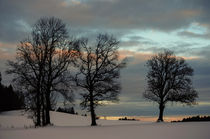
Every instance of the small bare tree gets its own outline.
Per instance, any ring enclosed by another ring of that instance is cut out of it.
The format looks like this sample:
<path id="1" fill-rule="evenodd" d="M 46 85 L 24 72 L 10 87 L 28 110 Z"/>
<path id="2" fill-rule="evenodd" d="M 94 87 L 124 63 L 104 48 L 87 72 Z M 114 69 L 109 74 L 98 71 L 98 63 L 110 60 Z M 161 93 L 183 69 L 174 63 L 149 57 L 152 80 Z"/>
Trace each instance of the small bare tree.
<path id="1" fill-rule="evenodd" d="M 119 84 L 120 70 L 126 65 L 125 60 L 120 61 L 118 51 L 117 53 L 118 47 L 118 41 L 114 37 L 104 34 L 106 35 L 99 34 L 96 41 L 95 45 L 91 46 L 88 45 L 88 39 L 83 39 L 80 44 L 80 55 L 77 62 L 78 73 L 76 75 L 75 81 L 79 87 L 83 88 L 84 93 L 81 93 L 82 99 L 81 106 L 84 108 L 88 108 L 91 114 L 91 118 L 92 122 L 91 125 L 93 126 L 97 125 L 96 120 L 95 110 L 96 106 L 103 104 L 103 101 L 118 101 L 118 95 L 120 92 L 120 82 Z"/>
<path id="2" fill-rule="evenodd" d="M 185 103 L 189 105 L 194 104 L 196 99 L 198 96 L 197 92 L 193 89 L 192 84 L 191 77 L 193 74 L 193 69 L 187 64 L 183 58 L 179 58 L 174 55 L 172 51 L 166 50 L 165 51 L 154 56 L 149 60 L 147 62 L 146 66 L 147 66 L 149 70 L 147 76 L 147 88 L 143 95 L 145 97 L 144 98 L 157 102 L 159 105 L 159 116 L 158 121 L 163 121 L 163 114 L 166 103 L 170 101 L 173 102 L 178 102 Z"/>
<path id="3" fill-rule="evenodd" d="M 14 80 L 17 83 L 21 84 L 28 93 L 27 95 L 29 99 L 28 99 L 35 111 L 36 116 L 36 125 L 39 126 L 41 125 L 40 120 L 41 115 L 42 117 L 42 125 L 50 124 L 50 115 L 49 111 L 51 110 L 52 98 L 53 92 L 60 92 L 64 96 L 72 101 L 72 97 L 71 93 L 67 93 L 70 88 L 69 67 L 73 62 L 75 58 L 75 51 L 77 43 L 73 41 L 68 41 L 68 33 L 65 24 L 59 19 L 53 17 L 49 18 L 43 18 L 39 19 L 32 29 L 31 38 L 25 40 L 21 42 L 17 49 L 17 54 L 16 61 L 8 61 L 9 68 L 7 71 L 7 73 L 15 75 Z"/>

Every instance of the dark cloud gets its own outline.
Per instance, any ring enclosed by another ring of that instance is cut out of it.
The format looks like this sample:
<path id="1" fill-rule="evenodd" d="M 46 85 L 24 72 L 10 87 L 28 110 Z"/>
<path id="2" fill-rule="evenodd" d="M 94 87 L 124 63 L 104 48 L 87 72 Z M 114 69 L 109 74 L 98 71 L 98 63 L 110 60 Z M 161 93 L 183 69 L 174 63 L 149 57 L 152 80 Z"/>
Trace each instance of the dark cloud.
<path id="1" fill-rule="evenodd" d="M 199 47 L 201 48 L 196 48 L 189 50 L 191 54 L 199 56 L 205 59 L 202 60 L 206 61 L 206 60 L 210 62 L 209 55 L 210 57 L 210 45 L 206 45 L 208 46 Z M 204 61 L 200 61 L 201 63 Z"/>
<path id="2" fill-rule="evenodd" d="M 60 18 L 67 22 L 71 27 L 75 28 L 79 27 L 87 30 L 88 29 L 93 28 L 99 31 L 106 31 L 114 29 L 120 29 L 125 31 L 129 29 L 143 29 L 152 28 L 162 30 L 175 30 L 175 29 L 187 26 L 193 21 L 200 22 L 203 24 L 209 24 L 209 0 L 203 0 L 199 1 L 195 0 L 190 1 L 180 0 L 173 1 L 163 0 L 118 0 L 92 0 L 82 1 L 76 0 L 72 1 L 56 0 L 38 0 L 34 1 L 30 0 L 20 0 L 16 1 L 10 0 L 0 0 L 0 16 L 2 20 L 0 20 L 1 33 L 0 36 L 2 40 L 7 41 L 11 41 L 18 40 L 29 30 L 24 29 L 24 25 L 20 22 L 31 25 L 39 18 L 43 16 L 55 16 Z"/>
<path id="3" fill-rule="evenodd" d="M 188 31 L 182 31 L 184 32 L 179 32 L 178 35 L 184 36 L 192 38 L 197 38 L 206 39 L 210 39 L 210 33 L 209 32 L 205 34 L 200 34 Z"/>
<path id="4" fill-rule="evenodd" d="M 146 40 L 144 39 L 148 40 L 145 38 L 146 37 L 132 35 L 132 36 L 127 37 L 127 39 L 131 40 L 129 41 L 134 41 L 139 40 L 137 41 Z"/>

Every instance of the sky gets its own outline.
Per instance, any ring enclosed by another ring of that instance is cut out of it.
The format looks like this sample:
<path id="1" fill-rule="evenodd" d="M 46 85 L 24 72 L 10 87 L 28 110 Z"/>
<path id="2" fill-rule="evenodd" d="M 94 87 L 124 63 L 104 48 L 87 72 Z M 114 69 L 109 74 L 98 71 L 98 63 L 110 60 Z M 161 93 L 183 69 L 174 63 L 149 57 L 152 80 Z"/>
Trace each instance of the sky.
<path id="1" fill-rule="evenodd" d="M 165 115 L 187 115 L 210 114 L 210 25 L 210 0 L 0 0 L 0 70 L 3 75 L 3 83 L 9 84 L 12 77 L 4 74 L 5 69 L 8 68 L 5 63 L 9 59 L 14 59 L 15 55 L 16 47 L 20 41 L 30 35 L 31 28 L 36 21 L 40 18 L 53 16 L 62 19 L 68 26 L 69 34 L 78 37 L 87 37 L 91 40 L 94 40 L 98 33 L 106 33 L 114 35 L 120 42 L 119 47 L 119 51 L 121 55 L 128 57 L 128 63 L 126 68 L 121 71 L 121 80 L 122 90 L 119 97 L 120 101 L 117 103 L 110 103 L 97 109 L 97 114 L 114 116 L 125 115 L 136 115 L 141 116 L 154 115 L 158 115 L 158 105 L 152 102 L 147 101 L 141 96 L 146 87 L 146 77 L 147 69 L 145 66 L 146 61 L 154 54 L 160 52 L 166 48 L 174 51 L 177 56 L 184 57 L 189 64 L 194 70 L 193 82 L 194 88 L 199 92 L 199 97 L 195 106 L 188 106 L 177 103 L 168 103 L 165 111 Z M 76 105 L 77 111 L 80 111 L 78 105 Z M 79 104 L 79 100 L 76 100 L 75 104 Z M 86 113 L 84 111 L 80 113 Z"/>

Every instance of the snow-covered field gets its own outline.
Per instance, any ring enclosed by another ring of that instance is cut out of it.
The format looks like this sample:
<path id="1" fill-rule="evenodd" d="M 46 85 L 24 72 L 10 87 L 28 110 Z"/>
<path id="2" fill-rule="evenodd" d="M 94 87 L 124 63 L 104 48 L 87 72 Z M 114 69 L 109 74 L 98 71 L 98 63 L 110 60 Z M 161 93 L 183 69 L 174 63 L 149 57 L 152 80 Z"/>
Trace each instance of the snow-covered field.
<path id="1" fill-rule="evenodd" d="M 200 122 L 178 123 L 158 123 L 148 122 L 134 121 L 130 121 L 96 120 L 99 126 L 95 127 L 89 126 L 90 122 L 90 117 L 85 117 L 56 112 L 51 112 L 51 116 L 52 122 L 55 125 L 53 126 L 41 128 L 35 128 L 31 127 L 33 124 L 31 119 L 27 119 L 27 116 L 23 115 L 20 111 L 8 111 L 10 112 L 0 113 L 0 139 L 210 139 L 210 122 Z"/>

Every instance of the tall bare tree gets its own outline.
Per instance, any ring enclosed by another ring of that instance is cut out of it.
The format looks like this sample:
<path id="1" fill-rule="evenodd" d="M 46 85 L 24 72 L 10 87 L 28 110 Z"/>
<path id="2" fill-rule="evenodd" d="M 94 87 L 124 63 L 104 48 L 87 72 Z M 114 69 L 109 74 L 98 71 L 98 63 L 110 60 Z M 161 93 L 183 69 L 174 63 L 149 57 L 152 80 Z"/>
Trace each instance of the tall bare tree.
<path id="1" fill-rule="evenodd" d="M 50 124 L 50 116 L 51 102 L 50 98 L 52 97 L 52 92 L 59 92 L 65 96 L 72 100 L 71 93 L 67 93 L 70 88 L 69 68 L 70 64 L 74 61 L 75 55 L 76 43 L 72 41 L 68 41 L 68 33 L 65 24 L 58 18 L 51 17 L 49 18 L 43 18 L 39 19 L 32 29 L 31 38 L 22 41 L 18 47 L 16 61 L 9 61 L 8 64 L 10 68 L 6 72 L 10 74 L 15 74 L 14 81 L 23 85 L 28 92 L 31 92 L 27 95 L 34 101 L 30 101 L 37 104 L 35 105 L 36 115 L 36 125 L 41 125 L 40 120 L 40 116 L 42 116 L 42 125 Z"/>
<path id="2" fill-rule="evenodd" d="M 189 105 L 194 104 L 196 99 L 198 96 L 197 92 L 193 89 L 192 84 L 191 77 L 193 74 L 193 69 L 187 64 L 183 58 L 176 57 L 172 51 L 166 50 L 165 51 L 154 56 L 149 60 L 147 62 L 146 66 L 147 66 L 149 70 L 147 76 L 147 88 L 143 95 L 145 97 L 144 98 L 157 102 L 159 105 L 159 116 L 158 121 L 163 121 L 163 114 L 166 103 L 170 101 L 173 102 L 178 102 L 185 103 Z"/>
<path id="3" fill-rule="evenodd" d="M 118 101 L 118 95 L 120 92 L 120 85 L 119 80 L 120 74 L 120 70 L 126 65 L 125 60 L 120 61 L 118 51 L 118 41 L 113 37 L 106 34 L 99 34 L 94 45 L 88 45 L 88 39 L 83 39 L 80 44 L 80 55 L 77 62 L 78 72 L 75 79 L 78 87 L 83 88 L 84 93 L 81 93 L 82 99 L 81 106 L 84 108 L 88 108 L 91 114 L 92 123 L 90 124 L 93 126 L 97 125 L 96 120 L 95 110 L 96 106 L 101 105 L 105 101 Z"/>
<path id="4" fill-rule="evenodd" d="M 46 75 L 44 81 L 44 86 L 46 102 L 46 124 L 50 124 L 50 117 L 49 110 L 51 109 L 51 105 L 50 98 L 53 91 L 61 92 L 64 96 L 68 96 L 66 94 L 70 86 L 69 81 L 70 78 L 67 78 L 69 73 L 68 67 L 74 60 L 74 54 L 75 56 L 74 50 L 76 45 L 75 44 L 77 43 L 70 42 L 66 39 L 68 39 L 68 33 L 66 27 L 66 26 L 60 19 L 54 18 L 43 18 L 39 20 L 35 26 L 35 29 L 33 33 L 34 34 L 40 38 L 40 40 L 41 44 L 45 47 L 46 57 L 45 69 L 44 71 Z"/>
<path id="5" fill-rule="evenodd" d="M 17 54 L 16 61 L 8 61 L 9 68 L 7 71 L 8 74 L 14 74 L 15 78 L 14 76 L 13 82 L 14 81 L 25 90 L 28 92 L 26 95 L 28 99 L 27 104 L 30 104 L 30 108 L 32 108 L 35 115 L 35 125 L 40 127 L 41 123 L 41 95 L 41 87 L 42 83 L 45 60 L 44 59 L 44 54 L 42 50 L 43 48 L 41 45 L 35 44 L 38 42 L 35 40 L 31 41 L 28 39 L 25 40 L 20 42 L 20 45 L 18 45 L 17 50 Z M 32 38 L 35 39 L 35 37 Z"/>

